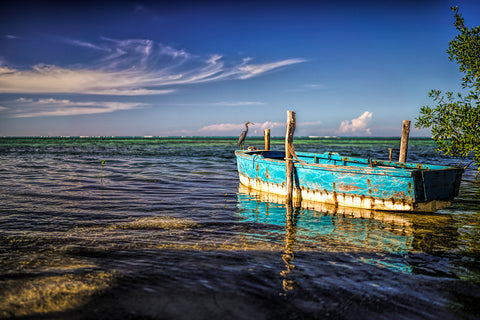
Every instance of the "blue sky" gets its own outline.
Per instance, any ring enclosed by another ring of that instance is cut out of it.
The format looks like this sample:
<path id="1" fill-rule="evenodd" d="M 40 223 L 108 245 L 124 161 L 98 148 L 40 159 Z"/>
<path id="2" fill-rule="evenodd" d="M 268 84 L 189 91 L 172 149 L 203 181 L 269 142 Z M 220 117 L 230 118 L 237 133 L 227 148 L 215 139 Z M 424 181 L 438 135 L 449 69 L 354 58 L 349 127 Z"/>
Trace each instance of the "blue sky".
<path id="1" fill-rule="evenodd" d="M 284 135 L 287 109 L 296 111 L 297 136 L 399 136 L 403 119 L 415 120 L 422 105 L 431 104 L 428 93 L 431 89 L 459 91 L 461 75 L 456 64 L 447 59 L 448 42 L 456 35 L 450 6 L 458 5 L 468 27 L 478 25 L 480 21 L 480 1 L 264 1 L 249 2 L 189 1 L 44 2 L 11 1 L 0 7 L 0 136 L 98 136 L 144 136 L 239 135 L 246 120 L 256 124 L 250 128 L 251 135 L 263 135 L 263 129 L 270 127 L 274 136 Z M 429 132 L 412 129 L 411 136 L 428 136 Z"/>

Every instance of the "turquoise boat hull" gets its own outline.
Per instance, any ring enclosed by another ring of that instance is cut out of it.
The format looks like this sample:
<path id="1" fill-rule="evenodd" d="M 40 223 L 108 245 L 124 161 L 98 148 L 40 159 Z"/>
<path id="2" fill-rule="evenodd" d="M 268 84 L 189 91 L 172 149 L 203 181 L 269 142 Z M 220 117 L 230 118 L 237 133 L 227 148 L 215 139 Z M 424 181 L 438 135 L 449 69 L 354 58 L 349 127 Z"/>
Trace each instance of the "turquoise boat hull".
<path id="1" fill-rule="evenodd" d="M 322 154 L 304 153 L 297 153 L 297 157 L 294 162 L 294 199 L 324 203 L 341 206 L 375 210 L 400 211 L 431 212 L 450 206 L 454 198 L 458 193 L 463 169 L 455 167 L 406 163 L 360 158 L 344 157 L 336 153 L 327 152 Z M 255 151 L 235 151 L 240 183 L 247 187 L 264 192 L 285 196 L 287 192 L 285 180 L 285 153 L 280 151 Z"/>

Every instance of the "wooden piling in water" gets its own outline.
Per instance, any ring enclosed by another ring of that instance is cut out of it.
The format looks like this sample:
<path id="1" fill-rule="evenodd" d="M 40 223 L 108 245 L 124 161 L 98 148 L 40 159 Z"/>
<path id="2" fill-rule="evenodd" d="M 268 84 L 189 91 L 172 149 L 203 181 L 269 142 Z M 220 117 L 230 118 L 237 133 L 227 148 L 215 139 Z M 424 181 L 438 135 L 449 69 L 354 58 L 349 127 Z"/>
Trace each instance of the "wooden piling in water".
<path id="1" fill-rule="evenodd" d="M 293 163 L 292 159 L 293 155 L 292 156 L 293 144 L 293 137 L 296 125 L 295 112 L 288 110 L 287 113 L 287 121 L 285 141 L 285 149 L 286 171 L 286 181 L 287 193 L 286 198 L 287 204 L 292 202 L 293 194 Z"/>
<path id="2" fill-rule="evenodd" d="M 265 129 L 264 132 L 264 136 L 265 150 L 270 150 L 270 129 Z"/>
<path id="3" fill-rule="evenodd" d="M 405 120 L 403 121 L 402 130 L 401 142 L 400 147 L 399 162 L 406 162 L 407 156 L 408 145 L 410 126 L 410 122 L 409 120 Z"/>

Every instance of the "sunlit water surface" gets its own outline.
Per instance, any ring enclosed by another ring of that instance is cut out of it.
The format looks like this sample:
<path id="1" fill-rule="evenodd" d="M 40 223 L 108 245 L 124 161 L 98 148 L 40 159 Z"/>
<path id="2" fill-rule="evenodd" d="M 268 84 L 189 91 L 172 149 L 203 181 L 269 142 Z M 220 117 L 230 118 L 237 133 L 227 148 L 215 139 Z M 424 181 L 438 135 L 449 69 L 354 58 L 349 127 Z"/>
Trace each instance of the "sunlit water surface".
<path id="1" fill-rule="evenodd" d="M 41 319 L 418 319 L 480 319 L 480 182 L 474 180 L 475 168 L 466 171 L 461 186 L 460 195 L 452 207 L 433 214 L 414 214 L 337 209 L 326 206 L 285 209 L 282 200 L 239 187 L 234 151 L 236 144 L 235 138 L 1 138 L 0 144 L 0 318 Z M 316 152 L 334 151 L 344 155 L 388 159 L 388 148 L 398 148 L 398 139 L 299 139 L 295 140 L 296 150 Z M 435 155 L 432 141 L 412 139 L 408 155 L 411 162 L 456 165 L 459 161 Z M 281 149 L 283 141 L 274 139 L 272 149 Z M 248 144 L 260 147 L 263 141 L 250 138 Z"/>

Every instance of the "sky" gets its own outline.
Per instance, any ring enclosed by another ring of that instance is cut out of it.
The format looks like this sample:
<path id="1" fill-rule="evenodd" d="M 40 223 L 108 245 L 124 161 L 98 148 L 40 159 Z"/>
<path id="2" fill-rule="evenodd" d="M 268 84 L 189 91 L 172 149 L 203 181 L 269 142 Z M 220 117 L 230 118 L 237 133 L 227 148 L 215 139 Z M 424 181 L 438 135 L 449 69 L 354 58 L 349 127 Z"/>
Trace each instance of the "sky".
<path id="1" fill-rule="evenodd" d="M 400 136 L 403 120 L 412 120 L 411 136 L 429 136 L 429 131 L 413 128 L 421 106 L 434 104 L 427 94 L 431 90 L 461 91 L 461 75 L 457 64 L 448 60 L 448 43 L 457 33 L 451 6 L 458 5 L 468 27 L 480 25 L 480 0 L 451 1 L 373 1 L 213 1 L 24 1 L 18 0 L 0 4 L 0 136 L 238 136 L 247 121 L 253 122 L 248 135 L 263 136 L 263 129 L 270 128 L 273 136 L 284 136 L 287 110 L 295 111 L 297 124 L 295 136 Z"/>

